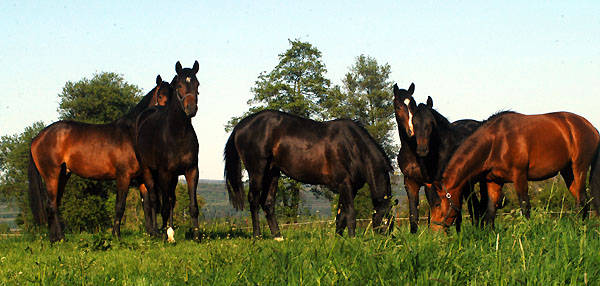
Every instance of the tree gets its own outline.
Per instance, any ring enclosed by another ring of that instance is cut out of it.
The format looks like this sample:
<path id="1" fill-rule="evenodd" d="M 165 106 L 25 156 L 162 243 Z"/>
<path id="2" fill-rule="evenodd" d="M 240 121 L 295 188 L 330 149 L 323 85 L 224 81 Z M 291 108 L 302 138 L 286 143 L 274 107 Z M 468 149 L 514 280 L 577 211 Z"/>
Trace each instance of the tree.
<path id="1" fill-rule="evenodd" d="M 324 76 L 327 71 L 325 65 L 321 59 L 322 55 L 320 51 L 309 43 L 297 40 L 289 40 L 290 48 L 280 55 L 278 65 L 269 73 L 263 72 L 259 75 L 255 85 L 251 90 L 255 96 L 248 101 L 249 109 L 242 117 L 233 117 L 226 126 L 226 131 L 231 131 L 237 122 L 248 115 L 266 109 L 278 110 L 306 118 L 323 119 L 321 104 L 329 94 L 330 80 Z M 284 213 L 288 219 L 296 220 L 300 202 L 299 192 L 303 185 L 283 177 L 279 183 L 277 201 L 277 209 L 283 208 L 288 211 L 278 212 L 279 214 Z"/>
<path id="2" fill-rule="evenodd" d="M 398 147 L 393 143 L 394 115 L 391 92 L 392 83 L 388 80 L 392 68 L 387 64 L 381 65 L 372 57 L 360 55 L 342 80 L 343 87 L 335 85 L 331 90 L 330 95 L 323 104 L 328 118 L 350 118 L 365 124 L 365 127 L 378 144 L 382 146 L 388 157 L 394 158 L 398 152 Z M 373 209 L 368 185 L 358 191 L 355 200 L 355 208 L 357 212 L 357 217 L 362 218 L 370 217 Z"/>
<path id="3" fill-rule="evenodd" d="M 137 86 L 129 84 L 125 81 L 121 75 L 110 72 L 103 72 L 94 75 L 92 79 L 85 78 L 75 83 L 69 81 L 65 85 L 59 95 L 60 102 L 58 110 L 61 120 L 73 120 L 77 121 L 97 124 L 108 123 L 122 116 L 140 101 L 142 96 L 141 91 Z"/>
<path id="4" fill-rule="evenodd" d="M 45 126 L 43 122 L 35 122 L 32 126 L 26 127 L 23 133 L 19 134 L 2 136 L 0 143 L 0 199 L 10 202 L 15 203 L 20 210 L 17 219 L 23 227 L 27 229 L 32 226 L 32 216 L 29 210 L 29 206 L 27 194 L 28 183 L 27 170 L 28 172 L 29 152 L 30 142 Z"/>
<path id="5" fill-rule="evenodd" d="M 382 146 L 390 158 L 395 157 L 398 151 L 398 147 L 393 143 L 394 115 L 391 92 L 392 82 L 388 79 L 392 69 L 387 63 L 383 65 L 379 65 L 375 58 L 369 56 L 361 55 L 356 58 L 356 62 L 351 66 L 349 71 L 342 80 L 343 87 L 335 86 L 331 89 L 330 95 L 323 104 L 325 110 L 328 118 L 348 118 L 356 120 L 363 123 L 368 131 L 378 144 Z"/>

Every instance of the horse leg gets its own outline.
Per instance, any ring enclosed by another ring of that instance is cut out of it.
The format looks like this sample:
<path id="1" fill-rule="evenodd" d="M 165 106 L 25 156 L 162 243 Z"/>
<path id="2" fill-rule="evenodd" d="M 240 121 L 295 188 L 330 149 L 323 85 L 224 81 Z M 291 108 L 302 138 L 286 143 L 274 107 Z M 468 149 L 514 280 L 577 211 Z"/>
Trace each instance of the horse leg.
<path id="1" fill-rule="evenodd" d="M 528 193 L 528 186 L 526 174 L 522 173 L 521 174 L 517 174 L 515 179 L 513 180 L 515 189 L 518 197 L 520 206 L 523 214 L 528 220 L 530 217 L 531 207 L 530 203 L 530 199 Z"/>
<path id="2" fill-rule="evenodd" d="M 568 167 L 560 171 L 561 175 L 564 179 L 567 184 L 568 189 L 575 199 L 576 205 L 578 209 L 582 212 L 582 219 L 585 220 L 588 216 L 588 212 L 589 206 L 587 202 L 587 195 L 585 189 L 585 185 L 587 174 L 587 168 L 579 168 L 575 167 Z"/>
<path id="3" fill-rule="evenodd" d="M 171 177 L 167 171 L 159 171 L 158 184 L 157 183 L 159 192 L 158 193 L 162 198 L 161 210 L 162 222 L 162 229 L 166 230 L 169 220 L 171 212 L 170 207 L 171 206 L 170 199 L 171 201 L 170 191 Z"/>
<path id="4" fill-rule="evenodd" d="M 144 212 L 146 232 L 153 237 L 158 235 L 156 219 L 156 212 L 157 210 L 155 205 L 158 200 L 156 196 L 156 188 L 154 178 L 151 173 L 149 169 L 143 167 L 142 174 L 145 188 L 140 187 L 140 193 L 141 193 Z"/>
<path id="5" fill-rule="evenodd" d="M 115 207 L 115 215 L 113 228 L 112 233 L 115 237 L 120 238 L 120 227 L 123 215 L 125 211 L 126 199 L 127 199 L 128 191 L 130 180 L 130 178 L 125 176 L 121 176 L 117 178 L 117 193 Z"/>
<path id="6" fill-rule="evenodd" d="M 263 183 L 261 196 L 260 201 L 272 234 L 276 240 L 281 240 L 282 236 L 276 219 L 275 212 L 276 194 L 277 192 L 278 182 L 280 174 L 278 170 L 273 170 L 269 175 L 265 175 L 263 179 Z"/>
<path id="7" fill-rule="evenodd" d="M 197 241 L 200 239 L 199 227 L 198 218 L 199 214 L 196 190 L 199 175 L 197 166 L 187 170 L 185 175 L 188 188 L 189 197 L 190 201 L 189 207 L 190 215 L 191 216 L 194 228 L 193 229 L 193 239 Z"/>
<path id="8" fill-rule="evenodd" d="M 485 216 L 488 206 L 489 201 L 488 188 L 487 182 L 483 179 L 479 180 L 480 193 L 479 210 L 478 208 L 480 218 L 478 226 L 483 228 L 485 217 Z"/>
<path id="9" fill-rule="evenodd" d="M 253 174 L 249 174 L 250 180 L 248 196 L 250 207 L 251 216 L 252 220 L 253 234 L 254 237 L 259 237 L 261 234 L 260 230 L 259 211 L 260 196 L 263 173 L 253 173 Z"/>
<path id="10" fill-rule="evenodd" d="M 47 184 L 49 199 L 50 200 L 48 212 L 50 231 L 50 240 L 54 242 L 64 239 L 64 235 L 58 214 L 60 205 L 68 179 L 70 178 L 71 173 L 67 171 L 65 166 L 63 164 L 60 169 L 57 183 L 52 182 L 49 186 L 47 182 Z M 51 193 L 50 188 L 55 188 L 56 192 L 55 191 L 54 196 L 50 196 Z"/>
<path id="11" fill-rule="evenodd" d="M 353 199 L 356 192 L 349 183 L 343 183 L 339 188 L 338 214 L 336 217 L 336 233 L 341 236 L 347 225 L 348 229 L 348 237 L 355 237 L 356 220 L 355 215 L 354 204 Z"/>
<path id="12" fill-rule="evenodd" d="M 169 205 L 168 224 L 169 228 L 168 226 L 166 233 L 167 233 L 167 238 L 169 242 L 175 242 L 174 235 L 174 225 L 173 221 L 174 209 L 176 201 L 176 195 L 175 190 L 177 186 L 178 180 L 178 176 L 172 176 L 172 177 L 169 182 L 168 187 L 168 201 Z"/>
<path id="13" fill-rule="evenodd" d="M 502 197 L 502 189 L 503 185 L 493 182 L 488 182 L 486 185 L 488 201 L 487 202 L 487 209 L 485 215 L 485 223 L 493 229 L 494 227 L 494 223 L 496 215 L 496 208 L 498 200 Z"/>
<path id="14" fill-rule="evenodd" d="M 410 232 L 414 234 L 417 232 L 418 226 L 418 221 L 419 215 L 418 211 L 419 207 L 419 194 L 418 196 L 420 186 L 417 182 L 407 177 L 405 177 L 404 181 L 405 185 L 405 189 L 407 193 L 409 205 L 409 212 Z"/>

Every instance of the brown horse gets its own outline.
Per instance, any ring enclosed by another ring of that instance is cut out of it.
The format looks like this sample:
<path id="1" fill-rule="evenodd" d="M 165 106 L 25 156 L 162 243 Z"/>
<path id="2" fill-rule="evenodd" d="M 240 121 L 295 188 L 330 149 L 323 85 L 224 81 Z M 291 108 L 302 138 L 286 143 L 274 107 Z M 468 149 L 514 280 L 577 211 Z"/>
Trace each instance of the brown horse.
<path id="1" fill-rule="evenodd" d="M 156 217 L 150 202 L 155 199 L 162 198 L 161 209 L 163 228 L 169 223 L 169 228 L 166 233 L 170 242 L 174 242 L 173 233 L 173 209 L 175 205 L 175 191 L 179 175 L 185 175 L 190 199 L 189 208 L 194 227 L 194 239 L 199 240 L 198 217 L 199 213 L 196 195 L 196 189 L 199 175 L 198 170 L 198 140 L 191 121 L 198 111 L 197 104 L 199 83 L 196 74 L 200 68 L 197 60 L 192 68 L 182 68 L 180 61 L 176 63 L 176 74 L 171 83 L 173 89 L 168 96 L 169 106 L 151 114 L 138 121 L 137 140 L 135 151 L 141 167 L 141 171 L 150 196 L 144 196 L 144 209 L 146 214 L 152 214 L 151 222 L 156 230 Z"/>
<path id="2" fill-rule="evenodd" d="M 250 184 L 248 195 L 254 236 L 260 236 L 259 203 L 264 211 L 272 234 L 278 240 L 282 238 L 275 216 L 275 198 L 279 179 L 281 172 L 298 181 L 309 184 L 326 185 L 339 193 L 338 213 L 336 217 L 336 233 L 342 235 L 347 225 L 349 236 L 354 236 L 356 224 L 354 205 L 354 198 L 357 192 L 365 183 L 369 184 L 372 202 L 375 209 L 372 220 L 374 230 L 385 231 L 380 225 L 390 210 L 391 190 L 389 174 L 393 169 L 388 158 L 382 149 L 362 126 L 351 120 L 336 120 L 325 122 L 319 122 L 278 111 L 264 110 L 242 119 L 235 127 L 226 144 L 224 153 L 225 165 L 225 176 L 230 200 L 236 209 L 244 209 L 244 191 L 242 181 L 242 160 L 248 172 Z"/>
<path id="3" fill-rule="evenodd" d="M 30 203 L 35 221 L 39 224 L 47 222 L 50 230 L 50 240 L 55 241 L 63 239 L 64 235 L 58 219 L 58 211 L 60 203 L 67 181 L 72 173 L 85 178 L 99 180 L 117 180 L 116 212 L 114 221 L 113 234 L 120 237 L 120 223 L 124 212 L 127 193 L 132 179 L 141 176 L 140 167 L 136 158 L 134 148 L 136 117 L 148 107 L 167 105 L 167 96 L 171 89 L 169 83 L 163 82 L 159 74 L 156 79 L 157 86 L 148 93 L 135 107 L 122 117 L 108 124 L 90 124 L 72 121 L 58 121 L 45 128 L 32 140 L 28 175 L 29 179 L 29 191 Z M 42 177 L 46 184 L 46 192 L 42 191 Z M 143 194 L 146 188 L 140 185 L 140 190 Z"/>
<path id="4" fill-rule="evenodd" d="M 568 112 L 560 112 L 537 115 L 525 115 L 513 112 L 502 112 L 491 117 L 456 150 L 442 176 L 441 182 L 435 184 L 436 190 L 441 202 L 433 207 L 431 228 L 435 230 L 445 229 L 453 223 L 460 211 L 461 203 L 458 199 L 461 194 L 462 186 L 475 177 L 483 177 L 487 180 L 489 197 L 486 221 L 493 226 L 497 204 L 501 194 L 503 183 L 514 183 L 522 211 L 525 217 L 530 218 L 530 206 L 527 181 L 535 181 L 547 179 L 560 173 L 579 207 L 583 207 L 582 216 L 586 219 L 588 207 L 586 199 L 586 177 L 588 168 L 592 165 L 591 182 L 593 201 L 597 210 L 600 205 L 598 198 L 598 184 L 600 180 L 598 156 L 600 136 L 592 124 L 582 117 Z"/>
<path id="5" fill-rule="evenodd" d="M 401 148 L 397 160 L 404 177 L 404 182 L 409 204 L 409 220 L 411 233 L 416 233 L 418 228 L 419 191 L 421 187 L 425 186 L 425 194 L 429 204 L 433 205 L 436 198 L 431 191 L 431 185 L 441 172 L 456 148 L 468 136 L 481 125 L 481 122 L 473 120 L 461 120 L 451 123 L 444 117 L 432 108 L 433 104 L 432 99 L 428 98 L 427 105 L 421 104 L 417 106 L 413 96 L 415 87 L 412 83 L 408 90 L 400 89 L 394 84 L 394 106 L 401 144 Z M 465 185 L 466 190 L 463 195 L 468 201 L 469 209 L 474 224 L 478 224 L 480 211 L 482 213 L 479 202 L 475 195 L 470 195 L 475 182 L 469 185 Z M 485 200 L 486 190 L 482 187 L 482 200 Z M 460 231 L 460 221 L 456 221 L 456 230 Z"/>

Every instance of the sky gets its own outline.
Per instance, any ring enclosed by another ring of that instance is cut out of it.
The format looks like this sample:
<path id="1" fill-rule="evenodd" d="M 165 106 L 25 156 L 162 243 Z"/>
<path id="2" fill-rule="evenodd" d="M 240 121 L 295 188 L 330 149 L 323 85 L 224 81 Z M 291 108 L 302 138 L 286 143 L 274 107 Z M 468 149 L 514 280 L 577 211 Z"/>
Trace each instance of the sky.
<path id="1" fill-rule="evenodd" d="M 197 75 L 200 82 L 197 114 L 192 121 L 200 142 L 199 165 L 201 179 L 223 179 L 223 149 L 228 136 L 223 127 L 231 117 L 240 115 L 248 109 L 247 101 L 253 96 L 251 89 L 261 72 L 272 70 L 278 64 L 278 56 L 290 47 L 287 39 L 299 39 L 310 43 L 322 52 L 322 59 L 328 71 L 326 77 L 338 85 L 360 54 L 364 54 L 391 66 L 390 80 L 405 88 L 414 82 L 416 86 L 414 97 L 417 102 L 424 102 L 431 95 L 436 109 L 452 121 L 467 118 L 482 120 L 500 110 L 512 110 L 527 114 L 567 111 L 582 115 L 598 128 L 600 121 L 600 1 L 428 1 L 189 1 L 162 1 L 156 4 L 151 1 L 22 1 L 2 0 L 0 6 L 0 136 L 18 134 L 38 120 L 47 125 L 58 120 L 58 96 L 67 81 L 75 82 L 101 72 L 117 72 L 129 83 L 137 85 L 145 94 L 154 87 L 157 73 L 169 82 L 175 74 L 175 63 L 180 60 L 184 67 L 191 67 L 197 59 L 201 67 Z"/>

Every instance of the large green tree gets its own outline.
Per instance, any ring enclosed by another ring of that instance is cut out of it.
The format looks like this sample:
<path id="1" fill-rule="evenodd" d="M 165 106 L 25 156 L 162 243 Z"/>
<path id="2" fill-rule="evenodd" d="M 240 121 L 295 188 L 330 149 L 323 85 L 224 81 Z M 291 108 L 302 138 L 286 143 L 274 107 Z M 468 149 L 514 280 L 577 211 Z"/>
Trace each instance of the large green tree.
<path id="1" fill-rule="evenodd" d="M 290 48 L 283 53 L 279 55 L 279 62 L 270 73 L 265 72 L 261 73 L 251 90 L 254 95 L 248 102 L 249 110 L 241 117 L 235 117 L 230 120 L 226 127 L 227 132 L 231 130 L 239 120 L 248 115 L 266 109 L 278 110 L 302 117 L 316 119 L 322 119 L 322 103 L 328 95 L 330 84 L 330 80 L 324 77 L 327 71 L 325 65 L 322 61 L 322 53 L 310 43 L 297 40 L 289 40 Z M 285 216 L 289 220 L 295 220 L 299 211 L 300 197 L 299 192 L 303 185 L 284 177 L 279 183 L 276 211 L 279 216 Z"/>
<path id="2" fill-rule="evenodd" d="M 19 223 L 26 228 L 30 228 L 32 224 L 32 218 L 27 198 L 28 179 L 27 174 L 29 158 L 29 148 L 31 140 L 45 127 L 43 122 L 35 122 L 32 126 L 26 127 L 23 133 L 3 136 L 0 141 L 0 201 L 10 202 L 16 205 L 20 210 L 17 218 Z"/>
<path id="3" fill-rule="evenodd" d="M 387 64 L 379 65 L 376 59 L 365 55 L 360 55 L 343 78 L 341 87 L 336 85 L 331 90 L 330 95 L 323 103 L 324 109 L 328 118 L 349 118 L 361 122 L 378 144 L 382 146 L 388 157 L 394 158 L 398 151 L 398 146 L 394 144 L 393 134 L 394 126 L 394 113 L 391 94 L 392 82 L 388 79 L 392 68 Z M 369 186 L 367 184 L 357 192 L 355 200 L 355 207 L 358 218 L 371 218 L 373 207 L 370 198 Z"/>
<path id="4" fill-rule="evenodd" d="M 336 85 L 331 89 L 330 96 L 322 103 L 328 118 L 348 118 L 356 120 L 363 123 L 370 134 L 384 149 L 389 158 L 394 158 L 398 151 L 398 146 L 394 144 L 393 133 L 395 124 L 394 119 L 394 113 L 391 94 L 392 82 L 388 79 L 392 68 L 387 64 L 379 65 L 376 59 L 369 56 L 361 55 L 356 58 L 355 62 L 351 67 L 342 80 L 342 87 Z"/>

